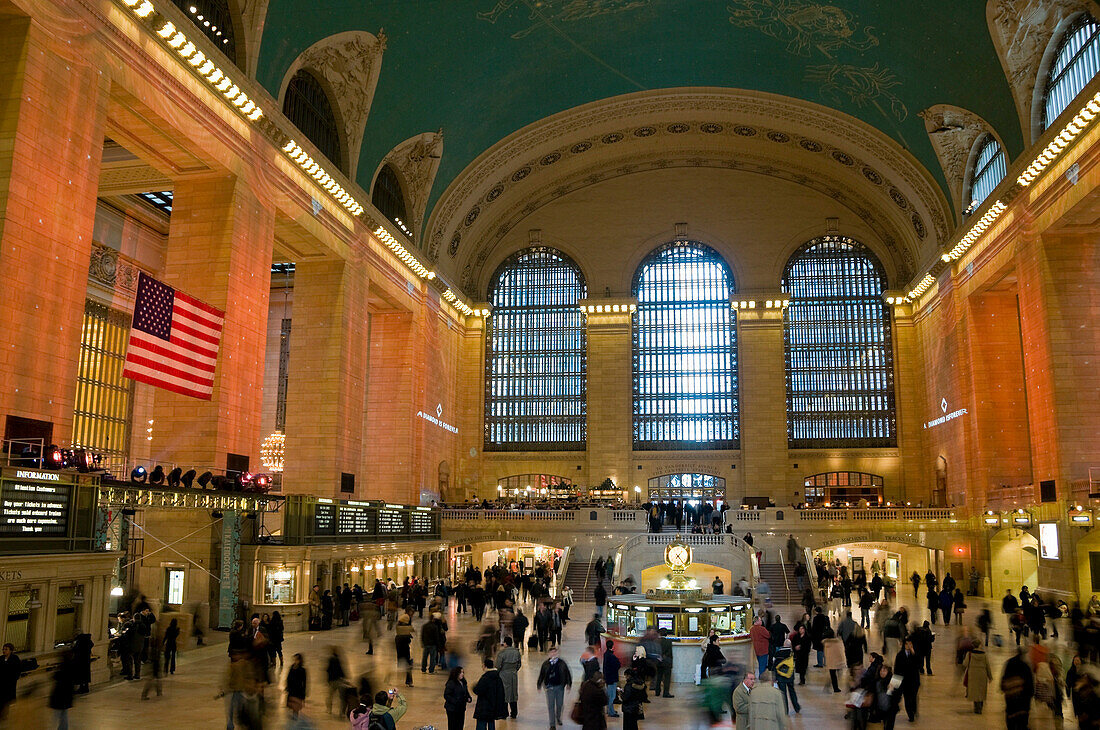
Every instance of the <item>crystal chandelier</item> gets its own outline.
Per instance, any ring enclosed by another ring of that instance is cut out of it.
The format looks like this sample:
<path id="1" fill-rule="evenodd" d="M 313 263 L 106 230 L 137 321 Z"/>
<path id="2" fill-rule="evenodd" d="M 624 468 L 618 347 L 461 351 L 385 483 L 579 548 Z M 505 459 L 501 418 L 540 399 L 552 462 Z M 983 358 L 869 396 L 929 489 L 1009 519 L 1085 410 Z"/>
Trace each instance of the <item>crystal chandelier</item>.
<path id="1" fill-rule="evenodd" d="M 282 472 L 284 467 L 284 457 L 285 435 L 282 431 L 277 430 L 264 439 L 260 449 L 261 461 L 264 467 L 273 472 Z"/>

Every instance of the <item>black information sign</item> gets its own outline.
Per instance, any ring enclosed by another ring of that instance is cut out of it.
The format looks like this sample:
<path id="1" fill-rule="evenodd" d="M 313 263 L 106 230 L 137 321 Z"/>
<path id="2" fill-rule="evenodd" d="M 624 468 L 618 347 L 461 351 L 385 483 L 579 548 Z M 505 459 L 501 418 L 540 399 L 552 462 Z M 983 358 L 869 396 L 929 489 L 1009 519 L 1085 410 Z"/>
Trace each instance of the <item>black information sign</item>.
<path id="1" fill-rule="evenodd" d="M 399 510 L 387 509 L 380 509 L 378 512 L 378 534 L 403 534 L 405 522 L 403 512 Z"/>
<path id="2" fill-rule="evenodd" d="M 66 536 L 73 485 L 25 480 L 5 480 L 0 487 L 0 536 Z"/>
<path id="3" fill-rule="evenodd" d="M 337 535 L 368 535 L 372 533 L 372 516 L 369 508 L 350 505 L 341 505 L 339 509 L 337 529 Z"/>
<path id="4" fill-rule="evenodd" d="M 429 534 L 433 532 L 433 516 L 431 512 L 425 511 L 415 511 L 410 514 L 411 526 L 411 532 L 415 534 Z"/>
<path id="5" fill-rule="evenodd" d="M 334 535 L 336 530 L 336 509 L 334 505 L 328 504 L 317 504 L 315 507 L 315 517 L 314 534 L 319 535 Z"/>

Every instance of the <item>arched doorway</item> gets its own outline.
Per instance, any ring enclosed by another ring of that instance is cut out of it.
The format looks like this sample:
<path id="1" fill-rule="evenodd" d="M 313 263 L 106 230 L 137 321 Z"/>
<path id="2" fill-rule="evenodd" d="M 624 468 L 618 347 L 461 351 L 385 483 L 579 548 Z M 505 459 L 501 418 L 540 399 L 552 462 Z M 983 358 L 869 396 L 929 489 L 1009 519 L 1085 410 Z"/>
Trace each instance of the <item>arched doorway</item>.
<path id="1" fill-rule="evenodd" d="M 1006 590 L 1010 590 L 1016 595 L 1025 584 L 1032 591 L 1038 586 L 1038 539 L 1026 531 L 1014 528 L 998 530 L 990 538 L 991 584 L 992 598 L 997 599 L 1003 596 Z"/>

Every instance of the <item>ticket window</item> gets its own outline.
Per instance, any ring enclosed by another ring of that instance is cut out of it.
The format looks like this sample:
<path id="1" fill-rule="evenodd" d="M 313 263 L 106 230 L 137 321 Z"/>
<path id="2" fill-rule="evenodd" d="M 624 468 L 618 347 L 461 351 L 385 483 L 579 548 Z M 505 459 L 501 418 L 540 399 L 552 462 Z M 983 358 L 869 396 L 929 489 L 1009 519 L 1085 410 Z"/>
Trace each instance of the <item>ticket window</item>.
<path id="1" fill-rule="evenodd" d="M 74 600 L 76 593 L 76 586 L 61 586 L 58 590 L 56 611 L 54 645 L 58 646 L 70 642 L 75 638 L 76 632 L 77 606 Z"/>
<path id="2" fill-rule="evenodd" d="M 277 605 L 294 603 L 296 599 L 296 571 L 293 567 L 277 566 L 265 566 L 264 573 L 264 603 Z"/>
<path id="3" fill-rule="evenodd" d="M 182 568 L 174 568 L 170 567 L 165 569 L 165 596 L 164 601 L 166 605 L 170 605 L 179 606 L 183 604 L 185 592 L 185 570 Z"/>
<path id="4" fill-rule="evenodd" d="M 24 590 L 13 590 L 8 593 L 8 600 L 6 621 L 4 631 L 4 642 L 13 644 L 16 653 L 25 652 L 29 649 L 30 627 L 30 604 L 32 597 L 32 593 L 30 589 Z"/>

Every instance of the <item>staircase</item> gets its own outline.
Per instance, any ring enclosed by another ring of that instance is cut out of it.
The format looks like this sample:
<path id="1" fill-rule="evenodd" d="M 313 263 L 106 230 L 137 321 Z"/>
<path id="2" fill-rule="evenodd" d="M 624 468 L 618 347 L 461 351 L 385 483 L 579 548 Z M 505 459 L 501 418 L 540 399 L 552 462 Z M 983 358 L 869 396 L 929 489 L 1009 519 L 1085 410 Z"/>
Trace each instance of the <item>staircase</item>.
<path id="1" fill-rule="evenodd" d="M 777 604 L 798 605 L 801 600 L 801 595 L 798 590 L 797 583 L 792 566 L 786 566 L 786 583 L 784 579 L 784 566 L 777 562 L 765 562 L 759 566 L 760 578 L 769 584 L 773 602 Z"/>
<path id="2" fill-rule="evenodd" d="M 572 588 L 575 601 L 593 603 L 596 581 L 594 563 L 588 562 L 570 561 L 566 569 L 565 579 L 562 585 Z M 585 587 L 586 576 L 589 584 Z"/>

